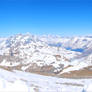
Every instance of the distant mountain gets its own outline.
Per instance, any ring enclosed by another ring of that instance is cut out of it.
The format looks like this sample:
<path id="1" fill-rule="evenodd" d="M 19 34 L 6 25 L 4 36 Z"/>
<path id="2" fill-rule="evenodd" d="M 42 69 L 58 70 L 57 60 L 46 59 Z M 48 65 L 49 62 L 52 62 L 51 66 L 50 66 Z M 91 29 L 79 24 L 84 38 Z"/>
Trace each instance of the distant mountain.
<path id="1" fill-rule="evenodd" d="M 7 38 L 0 38 L 0 67 L 3 68 L 10 70 L 11 70 L 15 69 L 24 71 L 37 73 L 44 74 L 52 75 L 65 76 L 70 74 L 74 71 L 80 72 L 81 71 L 85 70 L 84 72 L 88 70 L 88 72 L 91 72 L 92 60 L 92 36 L 74 37 L 64 37 L 49 35 L 44 35 L 40 36 L 28 34 L 16 34 L 18 35 L 11 36 Z M 91 76 L 90 73 L 89 76 Z M 77 76 L 76 73 L 75 75 Z"/>

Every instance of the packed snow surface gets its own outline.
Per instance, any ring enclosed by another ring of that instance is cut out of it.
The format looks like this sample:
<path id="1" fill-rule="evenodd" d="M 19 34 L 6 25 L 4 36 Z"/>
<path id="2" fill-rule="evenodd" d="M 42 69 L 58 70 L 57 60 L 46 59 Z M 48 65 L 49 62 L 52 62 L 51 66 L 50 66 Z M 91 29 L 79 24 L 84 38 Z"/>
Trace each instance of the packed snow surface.
<path id="1" fill-rule="evenodd" d="M 0 92 L 83 92 L 84 89 L 85 91 L 86 92 L 90 92 L 90 91 L 92 92 L 92 88 L 91 85 L 92 87 L 91 81 L 92 83 L 92 79 L 75 79 L 59 78 L 53 77 L 40 75 L 36 74 L 28 73 L 20 71 L 16 71 L 16 70 L 12 72 L 7 71 L 2 69 L 0 69 Z"/>

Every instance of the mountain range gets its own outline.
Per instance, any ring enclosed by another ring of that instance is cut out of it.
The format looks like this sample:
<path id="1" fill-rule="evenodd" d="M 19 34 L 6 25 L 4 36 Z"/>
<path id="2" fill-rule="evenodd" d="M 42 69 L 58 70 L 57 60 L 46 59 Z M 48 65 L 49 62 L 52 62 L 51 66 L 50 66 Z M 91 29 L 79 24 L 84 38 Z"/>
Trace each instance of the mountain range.
<path id="1" fill-rule="evenodd" d="M 10 71 L 15 70 L 19 70 L 33 73 L 37 73 L 43 75 L 55 76 L 62 77 L 91 77 L 92 75 L 92 36 L 84 36 L 68 37 L 64 37 L 56 35 L 33 35 L 28 33 L 26 34 L 19 34 L 4 38 L 0 37 L 0 68 L 3 68 Z"/>

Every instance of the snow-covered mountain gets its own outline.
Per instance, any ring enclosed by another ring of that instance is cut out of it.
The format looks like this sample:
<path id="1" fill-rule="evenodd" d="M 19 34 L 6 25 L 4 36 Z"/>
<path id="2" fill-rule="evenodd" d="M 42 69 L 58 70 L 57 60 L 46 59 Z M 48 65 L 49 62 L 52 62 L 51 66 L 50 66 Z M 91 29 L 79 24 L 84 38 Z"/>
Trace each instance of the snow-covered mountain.
<path id="1" fill-rule="evenodd" d="M 41 74 L 62 76 L 69 76 L 73 74 L 77 76 L 77 74 L 81 76 L 82 78 L 83 74 L 88 77 L 92 75 L 91 67 L 92 65 L 92 36 L 74 37 L 65 37 L 49 35 L 44 35 L 40 36 L 28 34 L 20 34 L 12 36 L 5 38 L 0 38 L 0 67 L 9 70 L 13 70 L 15 69 L 24 71 L 37 73 Z M 86 71 L 90 72 L 86 74 L 83 73 Z"/>

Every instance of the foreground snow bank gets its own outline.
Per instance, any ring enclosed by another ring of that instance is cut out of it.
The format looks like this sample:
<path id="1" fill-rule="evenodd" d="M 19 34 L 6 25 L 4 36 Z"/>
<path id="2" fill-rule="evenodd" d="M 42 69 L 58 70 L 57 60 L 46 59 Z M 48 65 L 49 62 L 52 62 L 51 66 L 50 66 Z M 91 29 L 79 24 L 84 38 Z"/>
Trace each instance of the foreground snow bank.
<path id="1" fill-rule="evenodd" d="M 71 79 L 54 77 L 46 76 L 35 74 L 25 72 L 21 71 L 19 71 L 15 70 L 11 72 L 9 71 L 3 70 L 5 69 L 0 69 L 0 92 L 92 92 L 91 87 L 92 87 L 91 82 L 92 84 L 92 79 L 88 78 L 90 79 L 86 78 L 88 79 Z M 88 86 L 83 86 L 86 85 Z"/>
<path id="2" fill-rule="evenodd" d="M 0 92 L 35 92 L 33 88 L 29 88 L 26 83 L 20 80 L 16 80 L 13 84 L 13 82 L 9 82 L 5 80 L 0 78 Z"/>
<path id="3" fill-rule="evenodd" d="M 89 84 L 84 86 L 84 88 L 82 92 L 92 92 L 92 83 Z"/>

